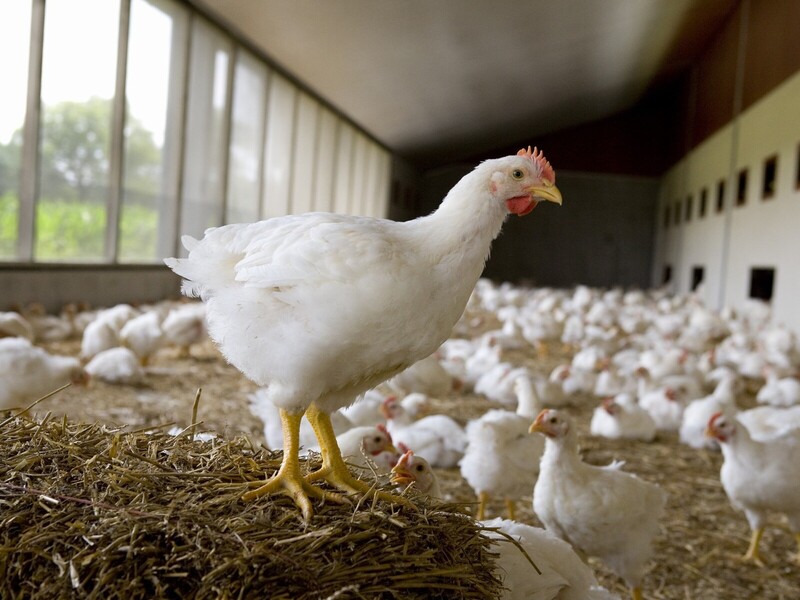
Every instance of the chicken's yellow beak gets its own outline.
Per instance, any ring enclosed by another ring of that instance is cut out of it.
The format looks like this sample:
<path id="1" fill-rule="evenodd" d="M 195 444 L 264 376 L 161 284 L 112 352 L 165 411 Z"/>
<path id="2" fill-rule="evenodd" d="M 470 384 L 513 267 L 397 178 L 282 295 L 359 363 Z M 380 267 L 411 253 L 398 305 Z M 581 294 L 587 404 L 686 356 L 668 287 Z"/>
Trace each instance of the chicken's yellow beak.
<path id="1" fill-rule="evenodd" d="M 398 463 L 395 467 L 392 468 L 392 475 L 391 480 L 393 484 L 406 486 L 416 481 L 416 479 L 412 473 L 407 469 L 405 464 Z"/>
<path id="2" fill-rule="evenodd" d="M 553 202 L 559 205 L 562 205 L 562 196 L 560 190 L 552 183 L 545 179 L 543 179 L 541 185 L 532 186 L 527 190 L 535 200 L 543 200 Z"/>
<path id="3" fill-rule="evenodd" d="M 399 452 L 396 448 L 392 443 L 390 443 L 385 447 L 384 451 L 388 451 L 394 454 L 399 454 Z"/>
<path id="4" fill-rule="evenodd" d="M 529 428 L 529 433 L 533 433 L 537 432 L 539 433 L 548 434 L 547 429 L 544 421 L 547 413 L 547 409 L 541 411 Z"/>

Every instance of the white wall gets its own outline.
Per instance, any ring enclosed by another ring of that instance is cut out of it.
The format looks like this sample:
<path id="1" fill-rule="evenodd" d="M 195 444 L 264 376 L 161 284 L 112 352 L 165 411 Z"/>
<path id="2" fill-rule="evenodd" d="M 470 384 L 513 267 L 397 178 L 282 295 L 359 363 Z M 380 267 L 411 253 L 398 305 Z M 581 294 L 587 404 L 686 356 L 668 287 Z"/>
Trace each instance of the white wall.
<path id="1" fill-rule="evenodd" d="M 664 265 L 672 264 L 675 291 L 687 292 L 691 283 L 692 265 L 704 265 L 706 274 L 704 294 L 709 306 L 740 306 L 749 297 L 750 273 L 752 267 L 771 267 L 776 270 L 772 302 L 775 320 L 800 330 L 800 311 L 796 308 L 800 293 L 800 192 L 796 185 L 800 139 L 800 72 L 741 114 L 738 118 L 695 149 L 662 178 L 657 219 L 656 257 L 652 276 L 654 284 L 660 284 Z M 679 225 L 674 225 L 674 213 L 669 228 L 664 228 L 665 203 L 671 203 L 671 214 L 678 199 L 684 211 L 688 194 L 694 195 L 694 213 L 689 223 L 683 214 Z M 764 163 L 772 155 L 778 155 L 775 194 L 771 199 L 762 199 Z M 749 169 L 745 206 L 735 206 L 735 191 L 738 174 L 743 167 Z M 716 214 L 716 186 L 721 177 L 726 179 L 726 208 L 723 214 Z M 708 211 L 704 219 L 698 219 L 699 192 L 704 186 L 709 188 Z"/>

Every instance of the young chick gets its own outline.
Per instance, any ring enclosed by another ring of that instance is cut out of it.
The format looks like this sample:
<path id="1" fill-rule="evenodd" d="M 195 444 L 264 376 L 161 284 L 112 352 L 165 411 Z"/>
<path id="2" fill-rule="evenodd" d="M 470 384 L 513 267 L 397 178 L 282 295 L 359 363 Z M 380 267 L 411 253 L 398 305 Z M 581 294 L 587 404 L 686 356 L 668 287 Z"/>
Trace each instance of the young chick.
<path id="1" fill-rule="evenodd" d="M 795 557 L 795 562 L 800 562 L 800 431 L 794 430 L 767 441 L 758 441 L 753 439 L 747 428 L 721 413 L 715 413 L 708 422 L 707 434 L 720 442 L 724 460 L 720 473 L 720 479 L 732 505 L 744 512 L 752 531 L 750 545 L 743 559 L 762 564 L 759 545 L 768 512 L 784 513 L 798 543 L 798 553 Z"/>
<path id="2" fill-rule="evenodd" d="M 0 338 L 0 410 L 16 407 L 22 408 L 48 393 L 69 382 L 80 385 L 88 383 L 89 377 L 76 358 L 64 356 L 51 355 L 43 349 L 32 345 L 26 338 Z"/>
<path id="3" fill-rule="evenodd" d="M 547 529 L 572 544 L 576 550 L 599 558 L 628 584 L 635 600 L 641 599 L 641 582 L 652 551 L 651 542 L 658 530 L 658 521 L 664 509 L 666 495 L 658 486 L 644 481 L 631 474 L 620 471 L 618 467 L 599 467 L 585 464 L 579 455 L 577 433 L 568 415 L 556 410 L 543 410 L 531 426 L 530 431 L 546 435 L 545 451 L 541 463 L 539 477 L 534 489 L 533 502 L 534 510 Z"/>
<path id="4" fill-rule="evenodd" d="M 19 337 L 24 338 L 30 341 L 34 341 L 35 335 L 34 330 L 31 324 L 21 314 L 11 311 L 9 312 L 0 312 L 0 338 L 9 337 Z"/>

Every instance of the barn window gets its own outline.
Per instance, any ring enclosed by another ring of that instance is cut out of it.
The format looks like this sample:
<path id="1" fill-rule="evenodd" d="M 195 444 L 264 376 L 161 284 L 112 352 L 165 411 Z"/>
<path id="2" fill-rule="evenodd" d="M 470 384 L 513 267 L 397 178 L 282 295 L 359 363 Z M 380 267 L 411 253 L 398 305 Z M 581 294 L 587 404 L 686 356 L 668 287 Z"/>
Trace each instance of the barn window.
<path id="1" fill-rule="evenodd" d="M 765 161 L 763 170 L 762 193 L 762 199 L 771 199 L 775 195 L 777 160 L 777 155 L 773 155 Z"/>
<path id="2" fill-rule="evenodd" d="M 760 267 L 758 268 L 751 268 L 749 297 L 763 300 L 768 302 L 772 299 L 775 276 L 775 268 L 768 268 Z"/>
<path id="3" fill-rule="evenodd" d="M 746 201 L 747 184 L 748 172 L 746 167 L 739 172 L 737 180 L 736 206 L 741 206 L 745 205 Z"/>
<path id="4" fill-rule="evenodd" d="M 705 217 L 707 209 L 707 203 L 708 189 L 704 187 L 700 192 L 699 207 L 699 211 L 698 218 L 702 219 Z"/>
<path id="5" fill-rule="evenodd" d="M 662 284 L 666 284 L 672 281 L 672 265 L 665 265 L 663 269 L 662 280 Z"/>
<path id="6" fill-rule="evenodd" d="M 685 221 L 689 222 L 692 218 L 693 206 L 693 196 L 689 194 L 686 204 Z"/>
<path id="7" fill-rule="evenodd" d="M 691 291 L 695 291 L 699 285 L 703 283 L 704 279 L 704 266 L 695 266 L 692 268 L 691 279 Z"/>
<path id="8" fill-rule="evenodd" d="M 721 213 L 724 209 L 725 187 L 725 179 L 720 179 L 717 185 L 716 210 L 717 213 Z"/>

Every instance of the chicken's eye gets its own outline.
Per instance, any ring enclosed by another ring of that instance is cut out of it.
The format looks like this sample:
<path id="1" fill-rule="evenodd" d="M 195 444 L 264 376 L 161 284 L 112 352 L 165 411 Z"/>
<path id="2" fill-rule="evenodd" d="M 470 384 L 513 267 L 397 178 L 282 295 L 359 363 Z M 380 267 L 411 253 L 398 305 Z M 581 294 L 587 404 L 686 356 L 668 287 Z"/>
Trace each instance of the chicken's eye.
<path id="1" fill-rule="evenodd" d="M 558 421 L 559 420 L 555 417 L 551 417 L 549 420 L 550 423 L 552 424 L 556 424 Z"/>
<path id="2" fill-rule="evenodd" d="M 514 180 L 521 180 L 524 176 L 524 175 L 523 171 L 519 169 L 514 169 L 511 174 Z"/>
<path id="3" fill-rule="evenodd" d="M 382 438 L 378 437 L 375 437 L 374 440 L 375 443 L 380 443 Z"/>
<path id="4" fill-rule="evenodd" d="M 424 470 L 424 469 L 423 465 L 420 464 L 415 467 L 416 471 L 420 472 Z"/>

